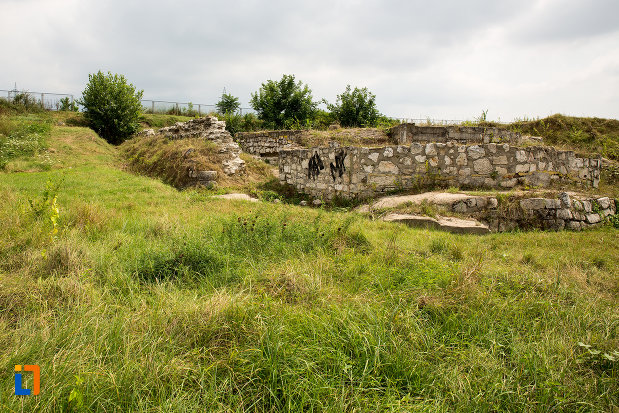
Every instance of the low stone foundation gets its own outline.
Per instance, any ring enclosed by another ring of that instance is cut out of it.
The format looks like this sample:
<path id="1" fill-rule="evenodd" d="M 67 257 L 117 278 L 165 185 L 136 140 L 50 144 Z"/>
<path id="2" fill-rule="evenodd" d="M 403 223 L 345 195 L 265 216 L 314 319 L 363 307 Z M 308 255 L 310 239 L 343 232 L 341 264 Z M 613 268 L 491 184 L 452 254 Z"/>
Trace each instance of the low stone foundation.
<path id="1" fill-rule="evenodd" d="M 561 193 L 558 198 L 527 198 L 501 202 L 494 197 L 477 197 L 454 203 L 452 207 L 453 212 L 463 214 L 477 218 L 489 227 L 492 232 L 500 232 L 518 229 L 567 230 L 580 230 L 600 224 L 608 217 L 617 213 L 616 201 L 607 197 L 597 198 L 574 198 L 566 193 Z"/>
<path id="2" fill-rule="evenodd" d="M 521 134 L 504 129 L 493 127 L 481 127 L 447 126 L 443 127 L 433 126 L 417 126 L 413 123 L 404 123 L 391 128 L 389 132 L 392 138 L 396 140 L 399 145 L 409 145 L 415 142 L 422 143 L 436 142 L 443 143 L 450 141 L 466 144 L 503 143 L 507 143 L 511 145 L 519 145 L 522 139 Z"/>
<path id="3" fill-rule="evenodd" d="M 215 116 L 207 116 L 202 118 L 192 119 L 186 122 L 178 122 L 172 126 L 162 128 L 157 131 L 151 129 L 147 129 L 139 133 L 137 137 L 143 136 L 146 137 L 160 135 L 170 140 L 187 139 L 203 139 L 214 143 L 217 147 L 218 153 L 223 155 L 225 159 L 222 164 L 225 174 L 232 175 L 245 170 L 245 162 L 239 156 L 241 152 L 241 148 L 232 138 L 230 134 L 225 128 L 226 125 L 224 121 L 219 121 Z M 208 182 L 204 179 L 200 179 L 197 175 L 198 172 L 189 170 L 188 173 L 190 178 Z M 189 152 L 183 155 L 186 157 Z"/>
<path id="4" fill-rule="evenodd" d="M 278 160 L 278 155 L 281 150 L 288 150 L 302 147 L 296 143 L 303 132 L 299 130 L 284 130 L 280 131 L 243 132 L 235 134 L 235 139 L 244 152 L 258 156 L 275 164 Z"/>
<path id="5" fill-rule="evenodd" d="M 561 183 L 587 187 L 598 187 L 601 163 L 600 158 L 585 158 L 576 156 L 573 151 L 559 151 L 550 147 L 534 147 L 520 148 L 505 144 L 460 145 L 454 142 L 389 146 L 377 148 L 345 147 L 333 146 L 279 151 L 279 170 L 281 183 L 291 185 L 301 192 L 328 199 L 338 196 L 345 198 L 370 198 L 390 191 L 441 185 L 474 188 L 507 189 L 518 185 L 546 187 Z"/>

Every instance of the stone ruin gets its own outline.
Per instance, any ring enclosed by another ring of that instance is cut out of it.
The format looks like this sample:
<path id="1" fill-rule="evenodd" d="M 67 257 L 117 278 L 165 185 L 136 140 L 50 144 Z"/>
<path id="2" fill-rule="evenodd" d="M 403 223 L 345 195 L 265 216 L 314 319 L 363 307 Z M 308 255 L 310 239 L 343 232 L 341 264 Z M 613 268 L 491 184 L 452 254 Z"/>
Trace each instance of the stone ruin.
<path id="1" fill-rule="evenodd" d="M 279 156 L 280 183 L 294 186 L 298 191 L 325 199 L 339 198 L 371 198 L 400 190 L 455 186 L 463 188 L 510 189 L 517 187 L 548 187 L 565 185 L 585 187 L 598 187 L 601 164 L 600 158 L 579 157 L 572 151 L 562 151 L 549 147 L 515 147 L 507 143 L 499 144 L 494 143 L 469 145 L 450 141 L 446 143 L 435 143 L 386 146 L 373 148 L 332 146 L 280 151 Z"/>
<path id="2" fill-rule="evenodd" d="M 151 129 L 147 129 L 141 132 L 138 136 L 155 136 L 159 135 L 172 140 L 193 138 L 204 139 L 214 143 L 217 147 L 219 152 L 225 159 L 222 163 L 224 173 L 228 175 L 233 175 L 244 171 L 245 163 L 239 156 L 241 152 L 241 148 L 233 139 L 231 135 L 225 128 L 225 121 L 219 121 L 214 115 L 201 118 L 193 119 L 186 122 L 178 122 L 172 126 L 162 128 L 157 131 Z M 189 167 L 188 173 L 190 178 L 196 180 L 198 184 L 206 184 L 215 180 L 217 175 L 216 171 L 199 171 Z"/>
<path id="3" fill-rule="evenodd" d="M 523 136 L 519 133 L 496 127 L 466 126 L 418 126 L 413 123 L 404 123 L 390 128 L 389 134 L 397 145 L 409 145 L 415 142 L 422 143 L 437 143 L 456 142 L 466 144 L 507 143 L 511 145 L 520 145 L 523 141 Z M 532 139 L 541 142 L 541 138 Z"/>
<path id="4" fill-rule="evenodd" d="M 393 191 L 438 186 L 455 186 L 467 188 L 510 189 L 520 186 L 540 188 L 565 185 L 596 188 L 599 182 L 601 165 L 600 157 L 591 158 L 578 156 L 572 151 L 561 151 L 551 147 L 521 145 L 526 140 L 539 145 L 541 138 L 524 137 L 517 133 L 496 128 L 450 126 L 446 127 L 423 127 L 405 123 L 392 128 L 389 134 L 393 145 L 376 147 L 341 147 L 334 141 L 327 147 L 304 148 L 298 144 L 299 131 L 268 131 L 236 134 L 236 143 L 225 129 L 225 123 L 214 117 L 205 117 L 163 128 L 156 132 L 151 129 L 140 132 L 145 136 L 161 135 L 168 139 L 202 138 L 215 143 L 221 154 L 228 155 L 223 164 L 224 173 L 231 175 L 244 170 L 244 161 L 239 158 L 241 150 L 270 161 L 277 160 L 281 183 L 291 185 L 299 191 L 321 199 L 344 198 L 373 198 Z M 584 199 L 563 194 L 559 199 L 526 198 L 519 200 L 516 208 L 506 215 L 494 197 L 478 197 L 452 205 L 453 212 L 477 217 L 492 232 L 518 228 L 567 229 L 578 230 L 597 224 L 618 211 L 614 200 L 606 198 Z M 217 176 L 216 171 L 201 171 L 190 167 L 188 173 L 195 184 L 209 186 Z"/>

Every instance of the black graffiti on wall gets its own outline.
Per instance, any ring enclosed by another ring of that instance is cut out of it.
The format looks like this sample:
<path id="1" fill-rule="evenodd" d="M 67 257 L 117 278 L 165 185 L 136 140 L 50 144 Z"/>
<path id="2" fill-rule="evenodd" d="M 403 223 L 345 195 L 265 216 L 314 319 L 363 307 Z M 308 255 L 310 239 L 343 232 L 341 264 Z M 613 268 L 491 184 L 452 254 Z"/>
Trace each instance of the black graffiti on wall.
<path id="1" fill-rule="evenodd" d="M 344 160 L 347 155 L 343 150 L 340 150 L 338 154 L 336 154 L 335 159 L 335 165 L 332 163 L 330 163 L 330 170 L 334 183 L 336 179 L 336 176 L 340 178 L 342 177 L 345 171 Z"/>
<path id="2" fill-rule="evenodd" d="M 324 165 L 320 157 L 316 151 L 313 156 L 310 159 L 308 165 L 308 178 L 313 179 L 315 180 L 318 175 L 319 175 L 320 171 L 324 169 Z"/>

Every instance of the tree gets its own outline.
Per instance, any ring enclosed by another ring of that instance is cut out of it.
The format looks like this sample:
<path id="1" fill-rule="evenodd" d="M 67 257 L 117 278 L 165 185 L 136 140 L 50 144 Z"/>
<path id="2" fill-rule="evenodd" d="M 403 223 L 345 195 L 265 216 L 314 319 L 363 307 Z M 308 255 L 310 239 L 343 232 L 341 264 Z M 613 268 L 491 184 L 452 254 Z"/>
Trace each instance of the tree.
<path id="1" fill-rule="evenodd" d="M 216 105 L 217 109 L 222 114 L 233 114 L 237 112 L 240 106 L 239 99 L 235 97 L 230 94 L 223 93 L 220 100 Z"/>
<path id="2" fill-rule="evenodd" d="M 356 87 L 351 92 L 351 86 L 347 84 L 346 91 L 337 97 L 335 106 L 327 103 L 327 107 L 335 118 L 339 121 L 342 126 L 349 127 L 357 126 L 362 127 L 375 126 L 380 115 L 376 107 L 375 100 L 375 95 L 370 92 L 367 88 L 360 89 Z"/>
<path id="3" fill-rule="evenodd" d="M 293 122 L 302 123 L 312 119 L 317 106 L 312 100 L 311 90 L 300 81 L 295 83 L 295 75 L 283 75 L 282 79 L 278 81 L 269 80 L 261 86 L 260 90 L 251 95 L 251 105 L 257 112 L 259 119 L 264 121 L 272 127 L 281 128 L 285 126 L 290 126 Z"/>
<path id="4" fill-rule="evenodd" d="M 141 101 L 143 90 L 137 91 L 133 85 L 128 83 L 124 76 L 108 72 L 107 76 L 100 71 L 98 73 L 89 75 L 89 81 L 79 102 L 84 108 L 84 116 L 92 129 L 111 144 L 119 144 L 135 133 L 139 127 L 138 119 L 142 109 Z"/>

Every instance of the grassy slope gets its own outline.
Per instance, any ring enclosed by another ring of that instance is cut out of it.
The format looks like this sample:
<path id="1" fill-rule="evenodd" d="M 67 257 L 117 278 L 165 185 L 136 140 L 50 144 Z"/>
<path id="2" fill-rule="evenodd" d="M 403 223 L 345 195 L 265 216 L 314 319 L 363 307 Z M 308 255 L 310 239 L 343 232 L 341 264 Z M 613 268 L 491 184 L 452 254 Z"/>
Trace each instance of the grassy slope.
<path id="1" fill-rule="evenodd" d="M 619 162 L 619 120 L 613 119 L 572 117 L 556 114 L 542 119 L 517 121 L 510 125 L 511 129 L 527 134 L 543 137 L 546 145 L 562 145 L 577 150 L 601 154 L 605 157 Z"/>
<path id="2" fill-rule="evenodd" d="M 160 182 L 123 171 L 116 151 L 86 129 L 53 127 L 48 143 L 55 164 L 46 171 L 0 173 L 0 301 L 0 364 L 10 372 L 14 364 L 40 363 L 42 370 L 41 396 L 20 398 L 12 395 L 13 374 L 0 377 L 0 406 L 3 411 L 61 411 L 86 409 L 99 411 L 286 410 L 376 411 L 381 410 L 495 411 L 500 410 L 610 411 L 619 407 L 619 363 L 602 357 L 619 349 L 619 271 L 618 232 L 607 227 L 583 233 L 526 233 L 496 234 L 485 237 L 459 236 L 367 221 L 350 214 L 332 214 L 280 204 L 253 204 L 209 199 L 194 191 L 179 192 Z M 58 193 L 59 231 L 52 240 L 49 208 L 35 217 L 26 200 L 40 199 L 47 180 L 64 180 Z M 581 342 L 603 352 L 594 355 L 577 343 Z"/>

